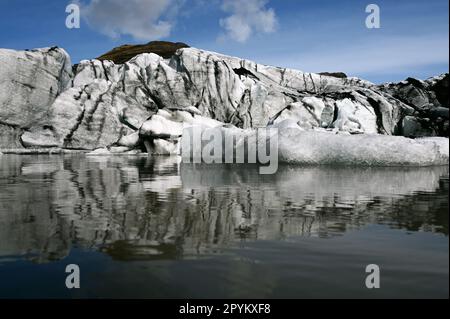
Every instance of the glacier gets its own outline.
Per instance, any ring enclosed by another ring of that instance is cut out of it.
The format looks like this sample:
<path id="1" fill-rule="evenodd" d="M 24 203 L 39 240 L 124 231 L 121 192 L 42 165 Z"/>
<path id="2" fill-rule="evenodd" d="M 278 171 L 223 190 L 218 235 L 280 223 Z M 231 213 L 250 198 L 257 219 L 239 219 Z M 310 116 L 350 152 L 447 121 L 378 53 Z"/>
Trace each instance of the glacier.
<path id="1" fill-rule="evenodd" d="M 226 134 L 235 136 L 242 141 L 252 137 L 259 128 L 279 128 L 279 161 L 298 164 L 389 165 L 442 165 L 448 163 L 448 130 L 449 124 L 448 73 L 424 80 L 409 78 L 402 82 L 377 85 L 361 79 L 328 73 L 319 74 L 259 64 L 252 61 L 194 48 L 180 48 L 168 59 L 153 53 L 142 53 L 123 63 L 101 60 L 85 60 L 73 66 L 69 55 L 64 49 L 53 47 L 24 51 L 0 49 L 0 153 L 61 152 L 84 152 L 92 155 L 119 154 L 180 155 L 183 128 L 201 125 L 205 129 L 220 129 Z"/>

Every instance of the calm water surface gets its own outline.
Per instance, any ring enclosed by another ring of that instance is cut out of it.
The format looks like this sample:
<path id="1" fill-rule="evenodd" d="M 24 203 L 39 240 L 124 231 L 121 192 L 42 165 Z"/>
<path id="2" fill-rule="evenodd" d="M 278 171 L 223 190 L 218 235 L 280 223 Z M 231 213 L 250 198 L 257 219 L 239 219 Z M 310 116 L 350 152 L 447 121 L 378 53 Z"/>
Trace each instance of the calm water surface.
<path id="1" fill-rule="evenodd" d="M 86 157 L 82 155 L 48 156 L 26 156 L 4 155 L 0 157 L 0 298 L 16 297 L 63 298 L 107 297 L 122 298 L 260 298 L 360 297 L 365 298 L 396 297 L 448 297 L 449 287 L 448 202 L 449 180 L 449 167 L 415 168 L 380 168 L 280 167 L 277 175 L 267 176 L 259 175 L 256 166 L 213 166 L 180 164 L 178 158 L 114 157 Z M 365 286 L 365 266 L 376 263 L 381 269 L 381 289 L 369 291 Z M 76 263 L 81 268 L 81 289 L 69 290 L 65 287 L 65 266 Z"/>

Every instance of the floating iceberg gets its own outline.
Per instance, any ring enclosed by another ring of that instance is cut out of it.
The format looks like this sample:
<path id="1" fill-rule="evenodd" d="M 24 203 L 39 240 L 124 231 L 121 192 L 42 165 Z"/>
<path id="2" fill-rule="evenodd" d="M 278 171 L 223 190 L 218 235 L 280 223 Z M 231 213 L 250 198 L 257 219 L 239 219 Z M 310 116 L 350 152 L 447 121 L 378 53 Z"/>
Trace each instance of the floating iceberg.
<path id="1" fill-rule="evenodd" d="M 279 162 L 303 165 L 336 165 L 369 166 L 421 166 L 444 165 L 448 164 L 449 154 L 449 138 L 438 137 L 413 139 L 403 137 L 374 134 L 361 134 L 353 135 L 336 131 L 318 130 L 305 131 L 287 120 L 273 126 L 268 134 L 262 134 L 257 130 L 245 130 L 223 127 L 212 128 L 196 127 L 202 131 L 201 136 L 213 136 L 221 138 L 221 144 L 220 151 L 230 151 L 230 146 L 226 145 L 229 141 L 233 141 L 232 149 L 234 157 L 234 163 L 242 163 L 242 158 L 237 159 L 237 154 L 245 154 L 245 164 L 250 156 L 254 159 L 268 151 L 272 152 L 274 148 L 271 146 L 276 145 L 277 158 Z M 204 158 L 204 154 L 198 153 L 203 151 L 211 141 L 203 138 L 200 141 L 201 145 L 189 145 L 195 142 L 191 134 L 183 134 L 181 153 L 186 160 Z M 215 163 L 222 163 L 220 156 L 215 156 Z M 230 158 L 230 154 L 225 154 L 222 158 Z M 190 148 L 188 152 L 183 151 L 186 147 Z M 268 156 L 272 161 L 274 157 L 268 154 Z M 199 151 L 193 153 L 192 149 Z"/>
<path id="2" fill-rule="evenodd" d="M 279 153 L 281 162 L 300 164 L 327 164 L 350 165 L 379 166 L 418 166 L 447 165 L 449 158 L 449 142 L 448 138 L 439 137 L 433 138 L 413 139 L 397 136 L 370 134 L 349 135 L 343 134 L 335 134 L 328 132 L 303 131 L 296 129 L 288 128 L 279 130 Z"/>

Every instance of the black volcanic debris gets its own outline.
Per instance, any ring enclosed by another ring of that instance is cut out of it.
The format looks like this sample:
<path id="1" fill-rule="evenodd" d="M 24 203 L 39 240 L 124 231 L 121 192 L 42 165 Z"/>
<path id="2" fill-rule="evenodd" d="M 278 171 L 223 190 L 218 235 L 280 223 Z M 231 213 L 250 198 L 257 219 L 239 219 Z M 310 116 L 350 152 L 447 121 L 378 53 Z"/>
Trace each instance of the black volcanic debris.
<path id="1" fill-rule="evenodd" d="M 165 41 L 153 41 L 146 44 L 140 45 L 123 45 L 112 50 L 104 54 L 97 58 L 99 60 L 108 60 L 113 62 L 117 64 L 122 64 L 128 61 L 134 57 L 140 54 L 145 53 L 153 53 L 158 55 L 166 59 L 172 57 L 178 49 L 190 47 L 187 44 L 179 42 L 174 43 Z"/>
<path id="2" fill-rule="evenodd" d="M 414 136 L 417 134 L 420 136 L 449 136 L 449 97 L 448 93 L 449 79 L 448 73 L 438 77 L 423 81 L 412 78 L 407 78 L 404 82 L 380 85 L 379 88 L 412 108 L 415 112 L 406 116 L 403 121 L 401 134 L 407 136 Z"/>
<path id="3" fill-rule="evenodd" d="M 441 104 L 443 106 L 448 108 L 450 103 L 449 98 L 449 74 L 446 74 L 442 80 L 431 86 L 431 90 L 435 93 L 436 97 Z"/>
<path id="4" fill-rule="evenodd" d="M 345 73 L 341 72 L 319 72 L 321 73 L 317 73 L 324 76 L 329 76 L 337 78 L 341 78 L 342 79 L 347 78 L 347 75 Z"/>
<path id="5" fill-rule="evenodd" d="M 240 76 L 248 77 L 258 80 L 260 79 L 256 76 L 250 71 L 243 67 L 239 67 L 241 68 L 236 68 L 232 70 L 236 73 L 236 74 Z"/>

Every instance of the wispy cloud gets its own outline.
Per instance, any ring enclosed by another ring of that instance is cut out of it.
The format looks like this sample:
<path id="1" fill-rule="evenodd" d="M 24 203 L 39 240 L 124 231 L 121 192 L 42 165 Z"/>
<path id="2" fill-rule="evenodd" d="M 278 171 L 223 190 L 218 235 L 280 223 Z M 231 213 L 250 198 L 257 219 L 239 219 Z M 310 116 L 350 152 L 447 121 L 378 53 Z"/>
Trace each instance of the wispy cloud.
<path id="1" fill-rule="evenodd" d="M 242 43 L 247 41 L 252 35 L 260 33 L 270 33 L 275 31 L 278 24 L 274 9 L 267 7 L 268 0 L 212 0 L 205 4 L 205 0 L 126 0 L 73 0 L 79 3 L 83 18 L 91 28 L 110 37 L 115 38 L 125 35 L 131 36 L 137 40 L 149 41 L 169 37 L 178 18 L 183 17 L 182 12 L 190 12 L 190 8 L 205 5 L 210 5 L 214 7 L 219 7 L 226 16 L 220 19 L 219 23 L 224 32 L 222 36 Z"/>
<path id="2" fill-rule="evenodd" d="M 82 16 L 91 27 L 108 36 L 115 38 L 125 35 L 129 35 L 138 40 L 151 40 L 160 39 L 169 36 L 173 26 L 177 8 L 183 2 L 178 0 L 91 0 L 87 3 L 81 2 L 81 8 Z"/>
<path id="3" fill-rule="evenodd" d="M 225 31 L 226 38 L 227 37 L 242 43 L 246 42 L 254 33 L 270 33 L 275 31 L 277 26 L 277 20 L 275 12 L 272 8 L 266 8 L 268 0 L 224 0 L 222 6 L 222 10 L 230 14 L 229 16 L 220 20 L 220 25 Z"/>

